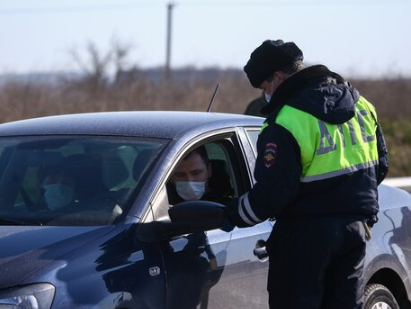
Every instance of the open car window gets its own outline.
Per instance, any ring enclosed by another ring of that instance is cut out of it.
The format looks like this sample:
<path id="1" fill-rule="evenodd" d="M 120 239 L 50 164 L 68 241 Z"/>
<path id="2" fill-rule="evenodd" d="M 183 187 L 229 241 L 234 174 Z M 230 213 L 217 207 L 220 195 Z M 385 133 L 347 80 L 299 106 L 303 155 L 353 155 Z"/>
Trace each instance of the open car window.
<path id="1" fill-rule="evenodd" d="M 101 225 L 112 224 L 124 216 L 136 195 L 152 165 L 167 141 L 162 140 L 110 137 L 46 137 L 17 137 L 1 138 L 0 143 L 0 224 L 53 225 Z"/>
<path id="2" fill-rule="evenodd" d="M 238 186 L 239 178 L 239 174 L 235 167 L 239 165 L 232 160 L 236 160 L 233 149 L 234 145 L 228 139 L 210 142 L 203 144 L 199 144 L 187 150 L 173 168 L 164 188 L 158 196 L 158 200 L 154 204 L 154 214 L 155 220 L 162 220 L 168 217 L 168 208 L 172 205 L 186 200 L 179 195 L 175 182 L 172 179 L 177 167 L 186 157 L 191 152 L 199 147 L 204 147 L 207 155 L 209 173 L 211 169 L 211 174 L 207 180 L 205 192 L 200 199 L 203 200 L 212 201 L 227 205 L 235 196 L 238 196 L 240 190 Z"/>

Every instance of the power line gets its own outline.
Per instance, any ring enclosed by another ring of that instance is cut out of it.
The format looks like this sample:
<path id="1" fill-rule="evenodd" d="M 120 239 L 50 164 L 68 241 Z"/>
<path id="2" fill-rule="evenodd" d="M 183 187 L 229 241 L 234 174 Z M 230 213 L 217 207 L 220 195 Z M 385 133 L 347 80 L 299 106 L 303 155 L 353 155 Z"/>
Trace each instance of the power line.
<path id="1" fill-rule="evenodd" d="M 293 1 L 282 0 L 278 1 L 236 1 L 230 2 L 226 1 L 222 2 L 197 2 L 179 1 L 176 3 L 180 6 L 189 7 L 208 7 L 212 6 L 219 7 L 232 7 L 233 9 L 241 7 L 265 7 L 288 6 L 311 6 L 322 5 L 326 6 L 365 5 L 392 5 L 406 3 L 410 3 L 410 0 L 392 0 L 388 3 L 384 0 L 364 0 L 360 2 L 357 0 L 335 1 L 323 0 L 313 0 L 309 1 L 299 0 Z M 0 9 L 0 15 L 20 15 L 38 13 L 38 14 L 57 13 L 78 13 L 94 11 L 120 10 L 138 8 L 160 7 L 164 7 L 165 3 L 153 2 L 135 3 L 137 2 L 121 3 L 90 5 L 44 7 L 16 8 L 12 8 Z"/>
<path id="2" fill-rule="evenodd" d="M 133 8 L 138 8 L 159 7 L 163 7 L 163 4 L 157 4 L 148 2 L 146 3 L 139 3 L 131 2 L 129 3 L 117 4 L 94 5 L 72 6 L 41 7 L 35 8 L 36 7 L 26 8 L 16 8 L 0 9 L 0 15 L 16 15 L 38 13 L 74 13 L 78 12 L 80 13 L 85 12 L 96 11 L 117 10 L 121 10 Z"/>
<path id="3" fill-rule="evenodd" d="M 227 6 L 235 8 L 242 7 L 267 7 L 290 6 L 288 7 L 297 6 L 316 6 L 320 5 L 325 6 L 361 6 L 365 5 L 369 6 L 382 5 L 392 5 L 406 3 L 411 3 L 411 0 L 395 0 L 388 2 L 384 0 L 363 0 L 360 2 L 357 0 L 333 1 L 325 0 L 296 0 L 294 1 L 290 0 L 268 1 L 246 1 L 220 2 L 191 2 L 179 1 L 178 4 L 180 6 L 192 6 L 190 7 L 199 6 L 214 6 L 218 7 Z"/>

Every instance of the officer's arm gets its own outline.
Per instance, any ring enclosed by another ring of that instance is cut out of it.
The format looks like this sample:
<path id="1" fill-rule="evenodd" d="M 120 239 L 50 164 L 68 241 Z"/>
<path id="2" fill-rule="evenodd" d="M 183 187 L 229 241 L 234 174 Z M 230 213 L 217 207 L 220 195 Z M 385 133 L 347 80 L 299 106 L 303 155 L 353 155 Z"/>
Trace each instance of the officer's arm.
<path id="1" fill-rule="evenodd" d="M 298 144 L 289 131 L 282 127 L 274 124 L 265 129 L 259 136 L 258 145 L 258 155 L 255 170 L 255 175 L 256 183 L 250 191 L 243 195 L 233 203 L 229 209 L 229 216 L 231 223 L 239 227 L 251 226 L 267 219 L 279 216 L 284 208 L 294 200 L 297 196 L 300 183 L 300 179 L 302 171 L 300 155 L 300 150 Z"/>
<path id="2" fill-rule="evenodd" d="M 377 183 L 380 184 L 385 178 L 388 172 L 389 166 L 388 150 L 386 145 L 384 135 L 380 124 L 377 120 L 376 139 L 377 137 L 377 146 L 379 158 L 378 166 Z"/>
<path id="3" fill-rule="evenodd" d="M 369 107 L 371 108 L 371 115 L 374 120 L 376 124 L 376 132 L 375 132 L 377 143 L 378 156 L 379 158 L 378 162 L 377 181 L 378 186 L 385 178 L 387 174 L 389 169 L 389 165 L 388 150 L 386 144 L 385 139 L 381 125 L 378 119 L 377 120 L 377 115 L 374 107 L 370 104 L 369 103 Z"/>

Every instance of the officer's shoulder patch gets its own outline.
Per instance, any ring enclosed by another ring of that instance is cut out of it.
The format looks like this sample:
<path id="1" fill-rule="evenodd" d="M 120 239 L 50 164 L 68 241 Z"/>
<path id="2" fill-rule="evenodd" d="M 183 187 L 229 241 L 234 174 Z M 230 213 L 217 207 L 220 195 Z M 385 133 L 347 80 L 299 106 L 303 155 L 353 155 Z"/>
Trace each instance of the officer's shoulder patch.
<path id="1" fill-rule="evenodd" d="M 264 161 L 264 163 L 267 168 L 271 167 L 276 161 L 277 157 L 277 145 L 274 143 L 267 143 L 265 147 L 264 156 L 263 155 Z"/>

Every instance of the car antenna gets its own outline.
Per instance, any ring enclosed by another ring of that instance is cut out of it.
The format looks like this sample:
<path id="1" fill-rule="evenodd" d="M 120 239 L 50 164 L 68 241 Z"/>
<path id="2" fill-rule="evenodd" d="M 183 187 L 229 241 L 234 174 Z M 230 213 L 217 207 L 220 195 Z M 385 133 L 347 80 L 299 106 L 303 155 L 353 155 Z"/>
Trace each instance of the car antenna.
<path id="1" fill-rule="evenodd" d="M 208 107 L 207 112 L 210 112 L 212 105 L 214 101 L 216 95 L 219 88 L 219 84 L 217 84 L 212 97 Z"/>

